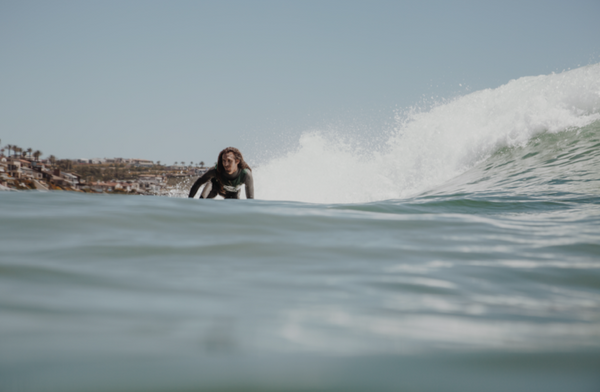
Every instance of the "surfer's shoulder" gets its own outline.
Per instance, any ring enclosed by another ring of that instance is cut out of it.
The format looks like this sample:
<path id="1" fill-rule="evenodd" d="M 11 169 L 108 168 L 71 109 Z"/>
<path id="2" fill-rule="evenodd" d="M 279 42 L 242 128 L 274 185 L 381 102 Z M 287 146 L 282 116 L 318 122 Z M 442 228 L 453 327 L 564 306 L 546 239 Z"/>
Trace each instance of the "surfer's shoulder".
<path id="1" fill-rule="evenodd" d="M 243 177 L 242 178 L 245 183 L 246 179 L 252 179 L 252 173 L 251 169 L 247 168 L 243 168 L 245 169 L 242 169 L 241 173 Z"/>

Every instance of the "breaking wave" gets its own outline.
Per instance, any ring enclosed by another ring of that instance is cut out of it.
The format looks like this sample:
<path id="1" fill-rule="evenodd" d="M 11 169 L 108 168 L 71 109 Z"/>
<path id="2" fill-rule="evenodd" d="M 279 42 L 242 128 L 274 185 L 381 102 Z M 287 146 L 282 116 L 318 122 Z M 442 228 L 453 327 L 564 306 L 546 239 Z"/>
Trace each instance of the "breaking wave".
<path id="1" fill-rule="evenodd" d="M 319 203 L 361 203 L 402 198 L 443 189 L 449 190 L 513 189 L 527 186 L 531 192 L 531 184 L 547 184 L 536 191 L 548 191 L 548 184 L 571 184 L 575 180 L 564 173 L 573 172 L 584 182 L 597 177 L 600 170 L 598 140 L 600 132 L 600 63 L 561 73 L 519 78 L 495 89 L 482 90 L 441 103 L 426 111 L 412 109 L 397 116 L 395 128 L 387 140 L 376 147 L 362 147 L 360 142 L 326 132 L 313 131 L 302 134 L 296 149 L 255 168 L 256 197 L 260 199 L 297 201 Z M 505 170 L 509 165 L 515 172 L 534 171 L 526 184 Z M 465 184 L 478 184 L 468 189 Z"/>

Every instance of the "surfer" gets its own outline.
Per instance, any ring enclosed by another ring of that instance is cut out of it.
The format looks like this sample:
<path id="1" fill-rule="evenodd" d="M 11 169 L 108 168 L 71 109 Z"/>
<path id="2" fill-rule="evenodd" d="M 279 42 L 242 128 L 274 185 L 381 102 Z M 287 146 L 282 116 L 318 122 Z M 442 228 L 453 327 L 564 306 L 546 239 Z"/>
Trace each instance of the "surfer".
<path id="1" fill-rule="evenodd" d="M 189 193 L 189 198 L 193 198 L 201 186 L 206 183 L 202 192 L 200 198 L 213 198 L 220 195 L 227 199 L 239 199 L 242 185 L 245 185 L 246 199 L 254 199 L 254 190 L 252 172 L 248 164 L 245 162 L 241 153 L 237 148 L 231 147 L 227 147 L 219 153 L 217 164 L 201 176 L 192 186 Z"/>

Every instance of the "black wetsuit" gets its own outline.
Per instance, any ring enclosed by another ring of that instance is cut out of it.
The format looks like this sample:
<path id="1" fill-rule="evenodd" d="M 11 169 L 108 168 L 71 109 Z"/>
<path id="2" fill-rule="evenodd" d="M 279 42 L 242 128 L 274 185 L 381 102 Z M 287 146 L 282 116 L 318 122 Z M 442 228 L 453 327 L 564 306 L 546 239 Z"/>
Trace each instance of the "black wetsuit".
<path id="1" fill-rule="evenodd" d="M 218 180 L 216 168 L 211 168 L 194 183 L 189 192 L 189 198 L 193 198 L 201 186 L 206 183 L 206 185 L 202 192 L 200 198 L 214 198 L 219 194 L 227 199 L 240 199 L 241 185 L 245 184 L 246 199 L 254 199 L 254 191 L 252 171 L 248 169 L 244 169 L 238 170 L 235 174 L 231 175 L 224 173 L 223 177 L 226 183 L 222 184 L 224 189 L 221 192 L 221 187 Z"/>

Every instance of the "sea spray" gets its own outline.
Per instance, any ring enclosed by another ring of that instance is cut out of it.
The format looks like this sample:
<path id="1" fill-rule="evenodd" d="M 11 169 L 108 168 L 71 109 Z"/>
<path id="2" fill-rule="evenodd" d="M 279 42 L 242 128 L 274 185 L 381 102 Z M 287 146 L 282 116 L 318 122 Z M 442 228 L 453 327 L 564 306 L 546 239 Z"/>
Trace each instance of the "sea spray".
<path id="1" fill-rule="evenodd" d="M 544 132 L 554 133 L 565 130 L 582 127 L 600 119 L 600 63 L 557 74 L 519 78 L 497 88 L 479 91 L 441 103 L 426 111 L 410 110 L 404 115 L 398 115 L 396 128 L 385 144 L 367 148 L 356 148 L 361 144 L 344 141 L 329 132 L 311 131 L 301 135 L 298 148 L 255 169 L 256 197 L 260 199 L 300 201 L 322 203 L 357 203 L 402 198 L 428 190 L 469 170 L 503 147 L 524 146 L 531 138 Z"/>
<path id="2" fill-rule="evenodd" d="M 179 198 L 187 198 L 191 187 L 196 179 L 196 177 L 178 177 L 168 184 L 165 190 L 161 195 L 163 196 Z"/>

